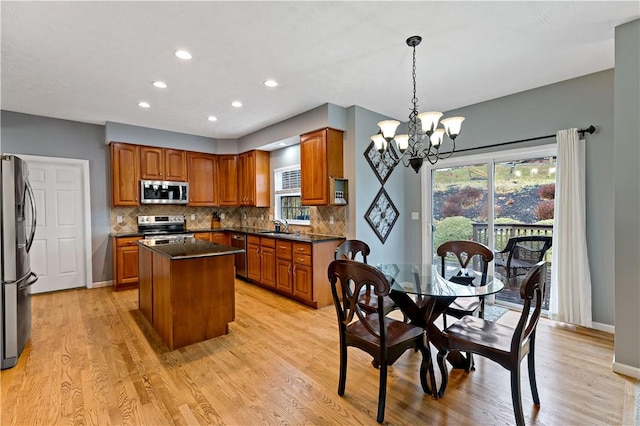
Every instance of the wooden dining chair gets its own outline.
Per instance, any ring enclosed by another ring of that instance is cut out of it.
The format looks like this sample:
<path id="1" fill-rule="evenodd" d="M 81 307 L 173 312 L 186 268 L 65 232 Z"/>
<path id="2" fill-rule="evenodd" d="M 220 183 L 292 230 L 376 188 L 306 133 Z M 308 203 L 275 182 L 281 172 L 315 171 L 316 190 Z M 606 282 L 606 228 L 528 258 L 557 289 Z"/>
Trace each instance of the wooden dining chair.
<path id="1" fill-rule="evenodd" d="M 544 296 L 546 289 L 546 263 L 542 260 L 530 270 L 520 287 L 520 296 L 524 302 L 520 318 L 515 327 L 504 325 L 472 316 L 465 316 L 444 330 L 444 343 L 438 354 L 438 363 L 442 376 L 442 383 L 439 392 L 439 396 L 443 396 L 448 380 L 448 373 L 445 363 L 449 351 L 456 350 L 471 352 L 495 361 L 511 373 L 511 390 L 514 413 L 517 425 L 524 425 L 524 419 L 522 405 L 520 383 L 520 368 L 521 360 L 527 355 L 528 361 L 529 379 L 533 401 L 536 406 L 540 404 L 536 382 L 534 357 L 536 328 L 540 315 Z"/>
<path id="2" fill-rule="evenodd" d="M 367 257 L 370 253 L 370 248 L 365 242 L 353 239 L 351 240 L 347 240 L 340 244 L 335 250 L 334 256 L 335 260 L 343 259 L 354 260 L 359 260 L 363 263 L 367 264 Z M 368 287 L 363 290 L 358 299 L 358 302 L 363 310 L 369 313 L 373 313 L 377 311 L 378 304 L 377 296 L 371 294 L 371 289 Z M 398 308 L 393 301 L 387 296 L 383 298 L 383 304 L 385 315 Z"/>
<path id="3" fill-rule="evenodd" d="M 387 317 L 383 309 L 378 309 L 373 314 L 365 311 L 358 302 L 358 296 L 365 287 L 369 287 L 377 299 L 377 306 L 383 306 L 383 298 L 387 296 L 390 290 L 389 282 L 383 273 L 372 267 L 363 263 L 343 259 L 332 261 L 327 269 L 337 315 L 340 338 L 340 370 L 338 392 L 340 396 L 344 395 L 346 384 L 347 350 L 349 346 L 358 348 L 370 354 L 379 366 L 379 384 L 377 422 L 382 423 L 384 419 L 387 381 L 387 370 L 407 349 L 416 348 L 423 354 L 420 369 L 420 380 L 423 391 L 430 394 L 432 391 L 427 381 L 427 371 L 434 377 L 430 353 L 425 344 L 424 330 L 420 327 L 415 326 Z"/>
<path id="4" fill-rule="evenodd" d="M 452 241 L 446 242 L 439 246 L 437 250 L 437 255 L 441 257 L 441 273 L 443 277 L 460 284 L 481 286 L 486 284 L 488 265 L 493 259 L 494 255 L 491 249 L 484 245 L 478 242 L 464 240 L 466 241 Z M 445 329 L 447 326 L 446 314 L 459 319 L 466 315 L 472 315 L 478 312 L 480 317 L 484 318 L 484 297 L 462 297 L 454 300 L 445 311 L 443 315 L 443 322 Z M 477 256 L 480 262 L 480 269 L 481 274 L 480 281 L 472 284 L 470 280 L 463 274 L 462 270 L 466 270 L 471 262 Z M 446 276 L 446 259 L 453 256 L 457 259 L 460 269 L 457 273 L 452 276 Z"/>

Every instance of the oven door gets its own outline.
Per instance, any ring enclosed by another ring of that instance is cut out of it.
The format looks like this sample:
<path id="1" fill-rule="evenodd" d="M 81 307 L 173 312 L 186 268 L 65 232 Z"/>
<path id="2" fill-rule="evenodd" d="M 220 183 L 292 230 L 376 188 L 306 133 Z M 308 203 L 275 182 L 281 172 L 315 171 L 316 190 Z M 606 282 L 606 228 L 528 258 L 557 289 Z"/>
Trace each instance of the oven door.
<path id="1" fill-rule="evenodd" d="M 188 200 L 188 184 L 187 182 L 153 181 L 141 180 L 141 204 L 187 204 Z"/>

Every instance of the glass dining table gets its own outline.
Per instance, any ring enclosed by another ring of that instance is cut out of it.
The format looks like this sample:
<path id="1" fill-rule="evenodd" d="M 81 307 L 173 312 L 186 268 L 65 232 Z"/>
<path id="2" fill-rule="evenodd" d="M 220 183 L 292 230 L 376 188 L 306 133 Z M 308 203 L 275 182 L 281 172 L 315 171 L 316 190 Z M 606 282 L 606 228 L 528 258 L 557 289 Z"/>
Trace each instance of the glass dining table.
<path id="1" fill-rule="evenodd" d="M 440 272 L 441 266 L 430 264 L 379 264 L 375 266 L 388 277 L 391 284 L 391 289 L 389 296 L 407 317 L 411 324 L 422 327 L 426 330 L 427 344 L 428 350 L 431 342 L 439 351 L 444 342 L 442 330 L 434 323 L 457 297 L 474 297 L 487 296 L 501 291 L 504 287 L 504 283 L 497 278 L 470 270 L 462 270 L 458 268 L 447 268 L 444 278 Z M 448 355 L 447 359 L 454 368 L 468 368 L 469 362 L 466 356 L 456 350 Z M 431 388 L 436 390 L 434 373 L 432 360 L 429 370 Z M 438 398 L 437 391 L 433 391 L 434 398 Z"/>

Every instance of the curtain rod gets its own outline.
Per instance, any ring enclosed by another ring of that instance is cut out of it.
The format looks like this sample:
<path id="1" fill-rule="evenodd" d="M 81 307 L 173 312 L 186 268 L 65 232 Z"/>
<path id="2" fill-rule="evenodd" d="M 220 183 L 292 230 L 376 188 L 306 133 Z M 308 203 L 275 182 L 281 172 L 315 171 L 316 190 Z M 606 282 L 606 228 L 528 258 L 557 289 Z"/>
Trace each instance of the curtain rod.
<path id="1" fill-rule="evenodd" d="M 518 140 L 500 143 L 479 147 L 456 150 L 455 153 L 470 151 L 489 148 L 497 147 L 519 143 L 538 140 L 551 138 L 556 137 L 556 133 L 551 135 L 548 135 Z M 591 125 L 585 129 L 579 129 L 578 132 L 583 135 L 586 133 L 593 134 L 596 130 L 595 126 Z"/>

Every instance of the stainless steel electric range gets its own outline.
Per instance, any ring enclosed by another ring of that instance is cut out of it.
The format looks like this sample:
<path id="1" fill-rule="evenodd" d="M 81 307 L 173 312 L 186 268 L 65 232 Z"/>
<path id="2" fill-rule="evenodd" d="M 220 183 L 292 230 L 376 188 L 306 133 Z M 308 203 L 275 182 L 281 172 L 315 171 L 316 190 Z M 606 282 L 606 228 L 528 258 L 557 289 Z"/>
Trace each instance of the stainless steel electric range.
<path id="1" fill-rule="evenodd" d="M 143 233 L 145 240 L 152 240 L 154 244 L 166 244 L 183 242 L 188 238 L 193 238 L 194 234 L 186 230 L 186 223 L 184 215 L 160 215 L 158 216 L 138 216 L 138 231 Z"/>

